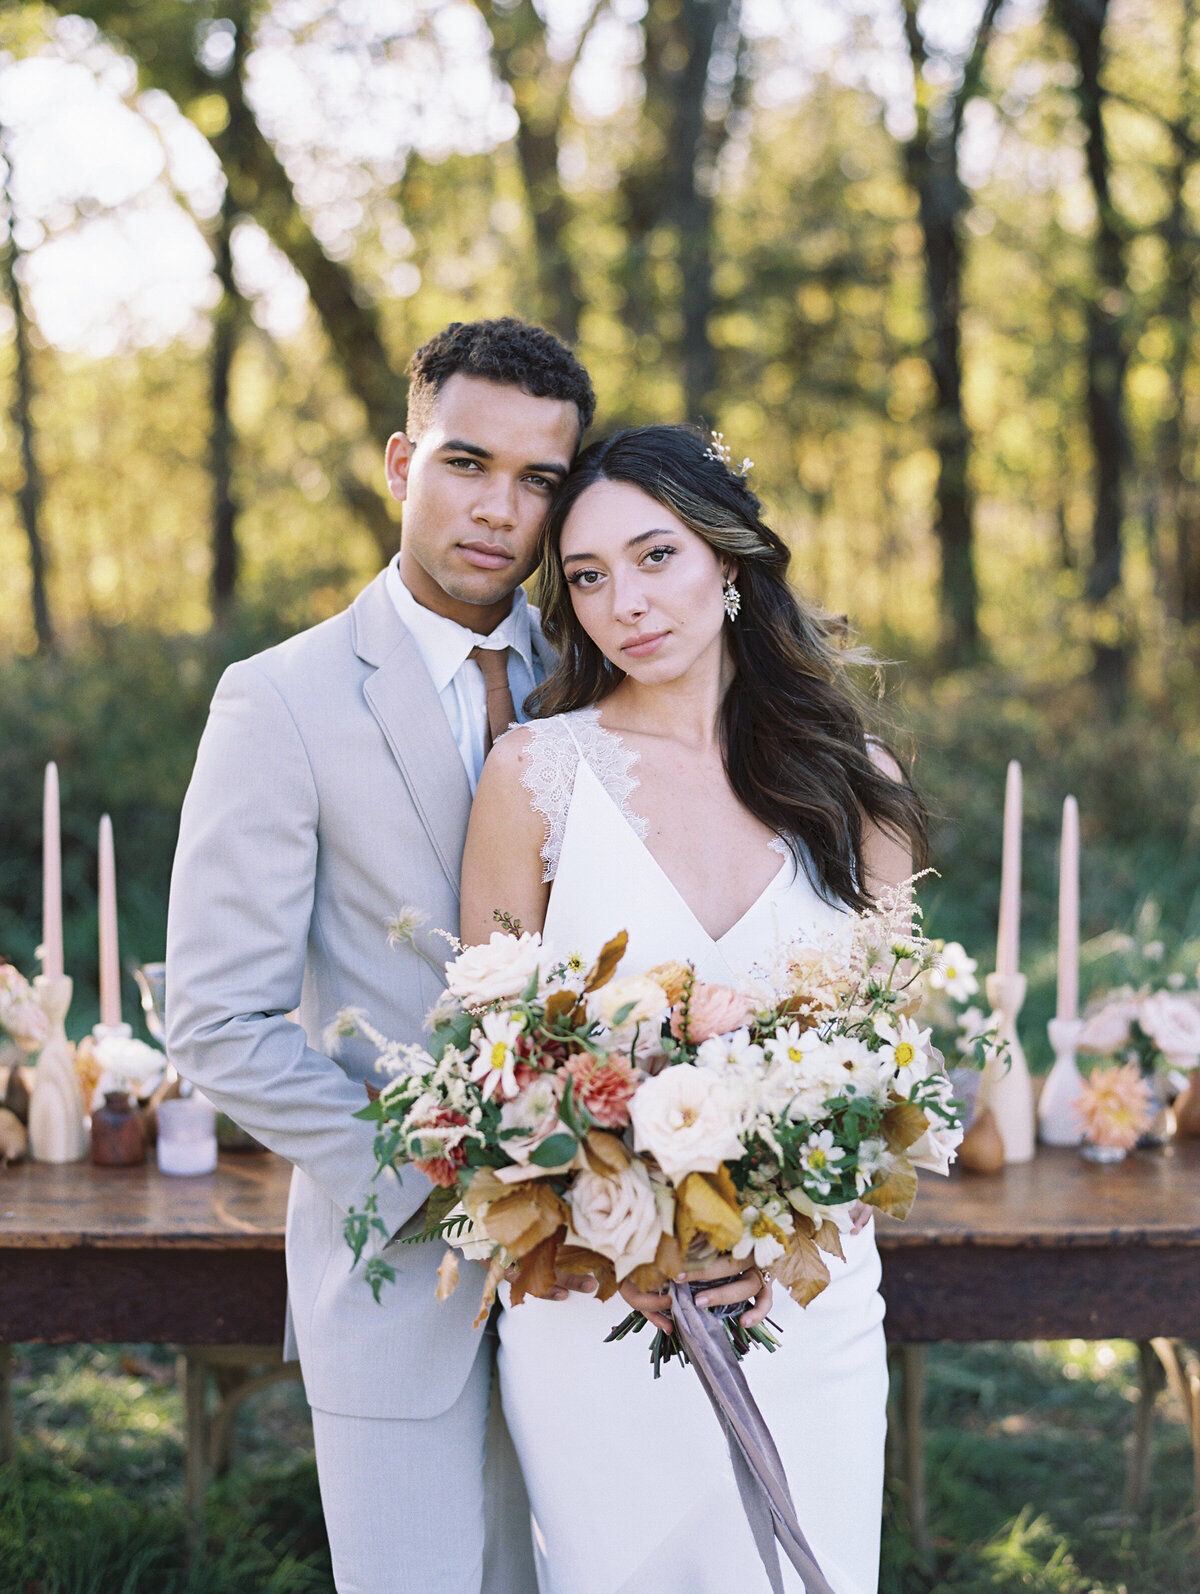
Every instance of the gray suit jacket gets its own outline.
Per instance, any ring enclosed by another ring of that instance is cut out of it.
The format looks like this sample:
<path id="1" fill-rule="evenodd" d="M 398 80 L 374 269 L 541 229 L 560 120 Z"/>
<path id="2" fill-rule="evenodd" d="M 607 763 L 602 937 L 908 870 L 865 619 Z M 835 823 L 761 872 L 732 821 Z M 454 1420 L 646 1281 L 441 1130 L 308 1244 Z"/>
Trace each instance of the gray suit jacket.
<path id="1" fill-rule="evenodd" d="M 441 992 L 432 970 L 409 949 L 388 949 L 385 923 L 402 905 L 419 905 L 435 925 L 457 933 L 459 869 L 470 804 L 468 781 L 438 695 L 379 575 L 343 614 L 225 671 L 215 695 L 184 806 L 171 887 L 167 957 L 167 1046 L 179 1070 L 235 1121 L 295 1165 L 288 1210 L 287 1251 L 290 1314 L 311 1405 L 350 1416 L 431 1417 L 449 1408 L 461 1391 L 481 1340 L 470 1324 L 480 1301 L 472 1266 L 449 1302 L 434 1299 L 441 1244 L 389 1245 L 384 1253 L 400 1275 L 377 1306 L 342 1237 L 343 1217 L 371 1190 L 373 1125 L 352 1118 L 365 1101 L 363 1079 L 375 1079 L 373 1048 L 358 1039 L 338 1042 L 336 1062 L 324 1050 L 321 1035 L 341 1007 L 360 1007 L 392 1038 L 420 1040 L 423 1018 Z M 418 1211 L 429 1191 L 428 1180 L 411 1168 L 375 1181 L 381 1218 L 392 1236 Z M 535 648 L 544 664 L 547 648 L 535 623 Z"/>

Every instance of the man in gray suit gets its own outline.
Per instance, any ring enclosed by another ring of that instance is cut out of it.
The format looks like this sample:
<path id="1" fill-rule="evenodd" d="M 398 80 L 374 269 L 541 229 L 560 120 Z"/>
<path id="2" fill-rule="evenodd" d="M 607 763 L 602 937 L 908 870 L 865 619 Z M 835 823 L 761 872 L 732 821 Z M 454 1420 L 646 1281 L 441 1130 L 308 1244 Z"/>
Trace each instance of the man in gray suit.
<path id="1" fill-rule="evenodd" d="M 382 1253 L 399 1275 L 377 1306 L 343 1239 L 344 1216 L 372 1190 L 374 1126 L 355 1120 L 375 1058 L 363 1041 L 342 1041 L 332 1059 L 320 1038 L 340 1008 L 361 1008 L 391 1037 L 416 1040 L 441 987 L 422 958 L 387 947 L 387 922 L 404 904 L 423 908 L 433 925 L 457 932 L 459 866 L 472 794 L 485 753 L 543 672 L 545 643 L 520 585 L 534 568 L 537 538 L 554 486 L 565 474 L 595 409 L 585 370 L 551 334 L 507 318 L 449 327 L 414 355 L 406 432 L 391 437 L 385 458 L 389 491 L 405 504 L 401 553 L 342 614 L 226 671 L 216 692 L 185 803 L 172 882 L 168 939 L 168 1049 L 181 1072 L 232 1118 L 295 1165 L 288 1214 L 289 1345 L 297 1348 L 313 1417 L 321 1491 L 340 1594 L 533 1594 L 527 1511 L 510 1445 L 490 1401 L 490 1339 L 470 1326 L 479 1298 L 466 1282 L 445 1304 L 434 1299 L 440 1246 L 396 1243 L 406 1225 L 416 1231 L 430 1184 L 412 1168 L 376 1180 L 377 1207 L 391 1240 Z"/>

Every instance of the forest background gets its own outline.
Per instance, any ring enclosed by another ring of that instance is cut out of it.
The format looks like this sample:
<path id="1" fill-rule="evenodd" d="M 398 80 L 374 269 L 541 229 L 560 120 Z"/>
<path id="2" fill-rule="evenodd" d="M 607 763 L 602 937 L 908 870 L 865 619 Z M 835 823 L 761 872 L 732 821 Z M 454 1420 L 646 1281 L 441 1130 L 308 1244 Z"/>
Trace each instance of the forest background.
<path id="1" fill-rule="evenodd" d="M 96 819 L 115 818 L 125 961 L 161 957 L 176 818 L 212 688 L 223 664 L 340 609 L 398 545 L 399 515 L 382 490 L 381 447 L 403 420 L 407 355 L 446 321 L 515 311 L 575 342 L 597 383 L 600 425 L 689 418 L 720 429 L 795 552 L 794 579 L 892 661 L 884 707 L 936 815 L 927 925 L 992 966 L 1004 763 L 1022 759 L 1027 791 L 1023 964 L 1031 979 L 1027 1049 L 1043 1063 L 1053 982 L 1056 832 L 1062 796 L 1079 796 L 1083 823 L 1084 994 L 1123 977 L 1144 946 L 1194 968 L 1200 919 L 1196 786 L 1200 644 L 1200 370 L 1194 339 L 1200 284 L 1200 7 L 1191 0 L 516 0 L 95 0 L 61 6 L 11 0 L 0 13 L 0 434 L 0 950 L 32 973 L 39 928 L 40 783 L 47 757 L 62 771 L 72 1028 L 94 1021 Z"/>
<path id="2" fill-rule="evenodd" d="M 891 661 L 882 708 L 935 814 L 926 926 L 993 966 L 1004 765 L 1025 766 L 1024 1040 L 1036 1068 L 1049 1062 L 1058 827 L 1063 796 L 1078 795 L 1082 818 L 1083 995 L 1200 957 L 1200 357 L 1200 0 L 244 0 L 0 1 L 0 952 L 32 974 L 40 931 L 41 781 L 47 758 L 61 769 L 72 1033 L 96 1020 L 96 821 L 113 814 L 125 961 L 160 959 L 177 816 L 212 691 L 223 665 L 341 609 L 398 546 L 399 515 L 382 490 L 382 444 L 403 421 L 407 356 L 447 321 L 514 312 L 547 324 L 577 345 L 599 390 L 599 426 L 683 418 L 719 428 L 794 550 L 794 579 Z M 210 1499 L 202 1545 L 189 1556 L 180 1487 L 182 1408 L 167 1347 L 23 1347 L 14 1362 L 20 1457 L 0 1482 L 0 1583 L 36 1594 L 328 1593 L 331 1586 L 303 1401 L 295 1389 L 245 1415 L 240 1463 Z M 884 1593 L 1191 1594 L 1188 1445 L 1177 1414 L 1163 1443 L 1149 1509 L 1138 1521 L 1116 1510 L 1137 1369 L 1132 1346 L 935 1347 L 928 1405 L 933 1560 L 916 1545 L 894 1489 L 885 1512 Z"/>

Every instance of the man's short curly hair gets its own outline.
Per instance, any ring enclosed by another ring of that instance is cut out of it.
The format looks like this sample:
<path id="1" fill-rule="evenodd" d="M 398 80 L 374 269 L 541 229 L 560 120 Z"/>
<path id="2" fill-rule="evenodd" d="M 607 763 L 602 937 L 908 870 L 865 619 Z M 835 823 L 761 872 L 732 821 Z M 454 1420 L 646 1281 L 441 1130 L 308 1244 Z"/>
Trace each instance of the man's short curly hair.
<path id="1" fill-rule="evenodd" d="M 417 350 L 409 365 L 410 384 L 406 425 L 407 435 L 416 442 L 430 423 L 437 395 L 449 377 L 457 373 L 515 386 L 534 396 L 559 399 L 574 403 L 579 414 L 581 437 L 591 423 L 595 409 L 595 394 L 586 371 L 566 346 L 545 329 L 509 317 L 465 323 L 452 323 Z"/>

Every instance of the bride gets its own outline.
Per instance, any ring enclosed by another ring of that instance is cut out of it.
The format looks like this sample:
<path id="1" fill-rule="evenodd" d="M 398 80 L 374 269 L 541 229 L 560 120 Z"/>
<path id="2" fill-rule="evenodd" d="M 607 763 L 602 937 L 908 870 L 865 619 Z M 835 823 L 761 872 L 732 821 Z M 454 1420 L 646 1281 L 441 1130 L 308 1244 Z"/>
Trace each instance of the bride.
<path id="1" fill-rule="evenodd" d="M 666 960 L 693 961 L 699 980 L 736 984 L 785 940 L 816 939 L 883 889 L 908 877 L 923 845 L 922 807 L 892 759 L 869 735 L 830 627 L 788 587 L 786 545 L 762 522 L 758 499 L 696 431 L 656 425 L 621 432 L 584 450 L 560 491 L 543 531 L 542 620 L 562 660 L 534 696 L 539 718 L 498 740 L 479 782 L 464 856 L 461 929 L 465 943 L 486 941 L 501 910 L 557 948 L 590 957 L 619 928 L 630 933 L 622 973 L 637 973 Z M 578 1292 L 563 1304 L 531 1299 L 501 1314 L 500 1378 L 504 1405 L 532 1502 L 541 1594 L 767 1594 L 768 1586 L 736 1488 L 724 1438 L 697 1377 L 674 1363 L 652 1379 L 646 1334 L 603 1343 L 620 1312 Z M 770 1315 L 783 1331 L 778 1352 L 753 1351 L 742 1366 L 781 1453 L 802 1529 L 835 1594 L 870 1594 L 877 1588 L 886 1385 L 879 1262 L 871 1224 L 858 1221 L 826 1290 L 803 1310 L 754 1268 L 698 1297 L 698 1304 L 748 1300 L 747 1325 Z M 621 1294 L 661 1327 L 670 1297 L 640 1292 L 627 1281 Z M 707 1276 L 728 1278 L 736 1266 L 727 1259 Z M 785 1565 L 785 1586 L 799 1592 L 801 1580 Z"/>

